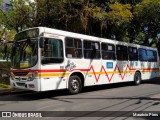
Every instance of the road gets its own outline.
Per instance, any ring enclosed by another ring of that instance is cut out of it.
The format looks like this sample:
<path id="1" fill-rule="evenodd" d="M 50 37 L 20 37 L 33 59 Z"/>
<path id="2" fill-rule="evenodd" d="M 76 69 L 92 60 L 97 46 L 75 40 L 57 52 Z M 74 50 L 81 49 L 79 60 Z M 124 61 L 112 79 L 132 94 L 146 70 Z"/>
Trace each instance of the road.
<path id="1" fill-rule="evenodd" d="M 56 114 L 58 117 L 51 117 L 49 116 L 41 118 L 33 118 L 39 120 L 43 119 L 56 120 L 82 120 L 80 119 L 86 120 L 90 119 L 95 120 L 137 120 L 137 119 L 141 120 L 160 119 L 160 113 L 158 117 L 149 117 L 144 115 L 144 117 L 132 117 L 128 115 L 134 111 L 140 111 L 139 115 L 143 111 L 148 111 L 152 113 L 152 111 L 160 111 L 160 79 L 155 79 L 157 80 L 143 82 L 141 85 L 135 86 L 131 83 L 122 83 L 92 87 L 87 87 L 83 89 L 82 93 L 75 95 L 68 95 L 65 90 L 56 91 L 42 92 L 36 93 L 38 92 L 28 92 L 28 91 L 0 96 L 0 111 L 70 111 L 68 112 L 57 112 Z M 19 118 L 11 118 L 11 120 L 16 120 Z M 0 118 L 5 120 L 10 118 Z M 23 118 L 23 120 L 28 120 L 28 118 Z M 64 117 L 65 114 L 69 115 L 66 117 Z M 72 112 L 74 111 L 82 111 L 80 112 Z M 157 114 L 153 112 L 153 116 Z M 81 117 L 75 117 L 76 115 Z M 115 114 L 119 114 L 118 116 Z"/>

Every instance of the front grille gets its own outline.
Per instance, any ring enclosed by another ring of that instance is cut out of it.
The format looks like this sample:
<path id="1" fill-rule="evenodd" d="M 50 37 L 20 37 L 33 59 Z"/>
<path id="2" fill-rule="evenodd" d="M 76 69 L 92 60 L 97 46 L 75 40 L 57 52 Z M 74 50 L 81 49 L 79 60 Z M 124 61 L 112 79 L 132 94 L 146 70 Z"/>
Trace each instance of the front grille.
<path id="1" fill-rule="evenodd" d="M 25 83 L 22 83 L 16 82 L 17 86 L 25 87 Z"/>
<path id="2" fill-rule="evenodd" d="M 25 76 L 30 72 L 14 72 L 12 73 L 16 76 Z"/>
<path id="3" fill-rule="evenodd" d="M 22 81 L 26 81 L 28 79 L 26 78 L 22 78 L 18 77 L 20 78 L 15 78 L 15 80 Z"/>

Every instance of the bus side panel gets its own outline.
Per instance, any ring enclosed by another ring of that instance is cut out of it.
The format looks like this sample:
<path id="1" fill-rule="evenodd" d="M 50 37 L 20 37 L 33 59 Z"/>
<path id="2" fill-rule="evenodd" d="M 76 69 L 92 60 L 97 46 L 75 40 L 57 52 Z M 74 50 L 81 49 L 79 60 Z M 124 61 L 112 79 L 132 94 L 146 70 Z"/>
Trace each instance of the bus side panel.
<path id="1" fill-rule="evenodd" d="M 158 77 L 158 72 L 159 74 L 158 67 L 158 63 L 154 62 L 140 62 L 141 70 L 142 75 L 141 73 L 142 80 L 152 79 L 153 78 Z"/>
<path id="2" fill-rule="evenodd" d="M 99 60 L 93 59 L 89 60 L 88 59 L 86 64 L 90 65 L 88 67 L 89 70 L 87 74 L 86 75 L 85 85 L 87 86 L 92 85 L 99 85 L 109 83 L 107 79 L 102 76 L 105 76 L 104 71 L 104 66 L 103 68 L 100 58 Z M 94 81 L 91 83 L 90 80 Z"/>
<path id="3" fill-rule="evenodd" d="M 68 64 L 68 63 L 73 65 L 74 66 L 73 68 L 71 67 L 70 66 L 71 70 L 69 71 L 73 73 L 75 72 L 73 71 L 81 71 L 84 75 L 84 86 L 89 86 L 99 84 L 103 84 L 103 80 L 101 76 L 101 65 L 102 67 L 101 62 L 101 60 L 85 59 L 71 59 L 67 58 L 66 61 L 65 66 L 67 66 L 69 67 L 67 64 Z"/>
<path id="4" fill-rule="evenodd" d="M 102 64 L 103 68 L 102 69 L 102 73 L 101 77 L 104 81 L 104 84 L 112 83 L 116 82 L 114 81 L 114 77 L 117 73 L 116 72 L 116 68 L 115 70 L 116 66 L 116 61 L 114 60 L 102 60 Z"/>
<path id="5" fill-rule="evenodd" d="M 139 65 L 140 65 L 139 61 L 129 61 L 129 66 L 128 79 L 130 81 L 134 81 L 134 76 L 136 71 L 140 71 Z"/>
<path id="6" fill-rule="evenodd" d="M 141 76 L 142 80 L 148 79 L 150 77 L 147 71 L 148 67 L 148 62 L 146 62 L 142 61 L 144 62 L 140 61 L 140 62 Z"/>
<path id="7" fill-rule="evenodd" d="M 148 62 L 148 70 L 149 78 L 153 79 L 152 78 L 158 77 L 159 72 L 158 65 L 159 65 L 158 62 Z"/>
<path id="8" fill-rule="evenodd" d="M 56 64 L 58 65 L 52 64 L 52 65 L 50 64 L 48 65 L 42 65 L 41 68 L 41 75 L 40 73 L 41 81 L 41 91 L 53 90 L 60 89 L 65 89 L 67 85 L 67 77 L 68 73 L 63 71 L 61 71 L 60 66 L 62 65 Z"/>
<path id="9" fill-rule="evenodd" d="M 129 62 L 127 61 L 116 61 L 116 74 L 114 76 L 115 83 L 120 82 L 124 82 L 129 81 L 129 77 L 128 79 L 129 75 L 128 72 L 129 74 L 129 64 L 128 66 Z"/>

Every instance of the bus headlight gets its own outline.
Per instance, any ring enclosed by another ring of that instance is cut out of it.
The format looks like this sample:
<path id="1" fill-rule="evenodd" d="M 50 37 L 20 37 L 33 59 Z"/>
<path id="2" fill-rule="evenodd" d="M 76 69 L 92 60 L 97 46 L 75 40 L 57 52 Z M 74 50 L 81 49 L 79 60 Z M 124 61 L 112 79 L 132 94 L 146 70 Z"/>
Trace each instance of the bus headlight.
<path id="1" fill-rule="evenodd" d="M 15 77 L 11 75 L 10 78 L 11 76 L 11 80 L 15 80 Z"/>
<path id="2" fill-rule="evenodd" d="M 10 76 L 11 80 L 15 80 L 15 77 L 13 73 L 11 73 Z"/>
<path id="3" fill-rule="evenodd" d="M 30 77 L 28 79 L 29 81 L 33 81 L 38 75 L 38 72 L 35 72 L 31 73 Z"/>

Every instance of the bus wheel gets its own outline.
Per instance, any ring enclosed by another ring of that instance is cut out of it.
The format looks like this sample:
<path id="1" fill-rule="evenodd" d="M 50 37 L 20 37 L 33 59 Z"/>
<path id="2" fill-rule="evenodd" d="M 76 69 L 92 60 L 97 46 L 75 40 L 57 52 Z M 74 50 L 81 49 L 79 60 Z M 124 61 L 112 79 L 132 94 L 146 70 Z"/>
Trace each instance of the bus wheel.
<path id="1" fill-rule="evenodd" d="M 70 94 L 76 94 L 80 92 L 82 87 L 82 83 L 80 78 L 77 76 L 71 76 L 69 79 L 69 83 L 68 90 Z"/>
<path id="2" fill-rule="evenodd" d="M 135 85 L 139 85 L 141 82 L 141 74 L 138 72 L 136 72 L 134 76 L 134 81 Z"/>

